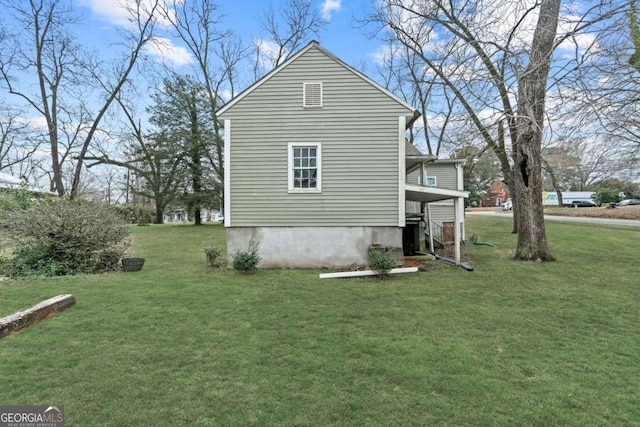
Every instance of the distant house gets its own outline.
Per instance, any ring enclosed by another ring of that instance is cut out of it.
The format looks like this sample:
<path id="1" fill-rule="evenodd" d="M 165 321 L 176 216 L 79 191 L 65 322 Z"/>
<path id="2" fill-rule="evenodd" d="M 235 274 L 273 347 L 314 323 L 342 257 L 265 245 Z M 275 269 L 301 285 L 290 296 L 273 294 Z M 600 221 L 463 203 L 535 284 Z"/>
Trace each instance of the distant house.
<path id="1" fill-rule="evenodd" d="M 420 115 L 416 110 L 364 75 L 343 62 L 315 42 L 311 43 L 225 105 L 217 114 L 225 129 L 225 202 L 224 223 L 227 228 L 227 251 L 229 255 L 247 249 L 251 240 L 258 243 L 262 267 L 332 267 L 367 263 L 368 247 L 375 244 L 412 251 L 424 244 L 424 233 L 427 211 L 425 203 L 447 202 L 458 244 L 463 232 L 463 199 L 469 195 L 460 187 L 461 179 L 453 183 L 449 175 L 458 173 L 459 162 L 448 163 L 424 155 L 405 142 L 405 132 Z M 407 201 L 417 201 L 418 212 L 407 212 Z"/>
<path id="2" fill-rule="evenodd" d="M 20 189 L 24 185 L 26 190 L 33 194 L 52 195 L 56 195 L 58 194 L 46 190 L 26 184 L 26 182 L 9 174 L 4 173 L 0 172 L 0 191 L 9 190 L 15 190 Z"/>
<path id="3" fill-rule="evenodd" d="M 489 191 L 484 194 L 482 201 L 482 206 L 488 207 L 501 206 L 505 201 L 511 197 L 509 190 L 505 182 L 500 179 L 496 179 L 493 183 Z"/>

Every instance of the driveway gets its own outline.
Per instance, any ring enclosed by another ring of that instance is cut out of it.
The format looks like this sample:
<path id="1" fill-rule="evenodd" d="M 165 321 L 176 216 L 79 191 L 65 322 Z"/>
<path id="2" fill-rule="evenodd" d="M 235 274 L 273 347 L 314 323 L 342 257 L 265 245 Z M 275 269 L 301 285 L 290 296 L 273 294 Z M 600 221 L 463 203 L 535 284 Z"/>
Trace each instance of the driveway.
<path id="1" fill-rule="evenodd" d="M 615 219 L 605 218 L 577 217 L 544 215 L 545 220 L 584 223 L 627 226 L 640 227 L 640 220 Z M 475 211 L 467 210 L 464 214 L 472 216 L 482 216 L 505 217 L 512 217 L 512 212 L 484 211 Z"/>

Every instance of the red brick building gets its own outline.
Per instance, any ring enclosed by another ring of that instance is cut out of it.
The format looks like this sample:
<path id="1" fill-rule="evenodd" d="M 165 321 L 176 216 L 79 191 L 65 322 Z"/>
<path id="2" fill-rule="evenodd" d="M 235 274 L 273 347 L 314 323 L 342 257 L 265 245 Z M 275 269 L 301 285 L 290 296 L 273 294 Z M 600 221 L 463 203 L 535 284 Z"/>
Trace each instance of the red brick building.
<path id="1" fill-rule="evenodd" d="M 511 196 L 507 187 L 503 180 L 499 179 L 496 179 L 488 192 L 484 194 L 481 205 L 485 207 L 489 207 L 500 206 Z"/>

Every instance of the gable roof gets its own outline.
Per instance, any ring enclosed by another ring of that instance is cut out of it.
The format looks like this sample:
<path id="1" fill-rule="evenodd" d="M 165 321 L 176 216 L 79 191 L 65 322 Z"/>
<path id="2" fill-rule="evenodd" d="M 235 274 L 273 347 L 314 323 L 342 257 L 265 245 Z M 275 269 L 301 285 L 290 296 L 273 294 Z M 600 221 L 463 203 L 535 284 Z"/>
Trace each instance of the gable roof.
<path id="1" fill-rule="evenodd" d="M 420 116 L 420 113 L 413 107 L 398 97 L 382 86 L 354 68 L 350 66 L 327 50 L 321 47 L 318 42 L 314 40 L 291 57 L 268 73 L 231 100 L 217 111 L 217 116 L 222 115 L 243 99 L 250 94 L 301 56 L 312 49 L 316 49 L 349 71 L 365 81 L 390 98 L 407 109 L 413 112 L 413 117 L 407 124 L 407 128 L 411 126 L 416 119 Z"/>

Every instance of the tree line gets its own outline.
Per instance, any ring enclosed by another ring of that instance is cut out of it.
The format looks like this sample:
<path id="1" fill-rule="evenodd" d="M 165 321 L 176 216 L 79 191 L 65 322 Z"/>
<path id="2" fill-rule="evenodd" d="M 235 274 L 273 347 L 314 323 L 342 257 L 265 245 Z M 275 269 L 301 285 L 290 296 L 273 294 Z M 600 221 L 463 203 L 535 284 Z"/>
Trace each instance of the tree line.
<path id="1" fill-rule="evenodd" d="M 127 169 L 143 182 L 131 190 L 155 202 L 155 222 L 161 222 L 164 210 L 174 202 L 189 208 L 198 224 L 202 208 L 224 208 L 223 131 L 215 112 L 239 91 L 288 58 L 312 38 L 317 38 L 327 25 L 314 0 L 285 0 L 277 7 L 267 6 L 260 24 L 268 42 L 245 43 L 224 24 L 224 11 L 211 0 L 155 1 L 131 0 L 126 3 L 127 23 L 111 43 L 120 47 L 115 57 L 105 58 L 78 43 L 78 16 L 67 0 L 0 0 L 13 21 L 3 20 L 0 32 L 0 80 L 5 94 L 16 102 L 3 108 L 0 168 L 19 166 L 22 173 L 46 173 L 52 190 L 63 196 L 79 198 L 94 169 L 108 165 Z M 421 111 L 422 119 L 408 137 L 431 155 L 450 152 L 469 158 L 467 170 L 479 170 L 488 155 L 515 197 L 513 231 L 518 233 L 516 259 L 553 260 L 546 242 L 540 193 L 551 185 L 557 191 L 567 190 L 563 158 L 574 158 L 591 180 L 597 170 L 603 179 L 615 177 L 614 171 L 637 169 L 639 148 L 637 106 L 640 40 L 636 0 L 623 1 L 565 2 L 558 0 L 504 1 L 380 0 L 354 18 L 354 26 L 387 44 L 375 70 L 362 70 Z M 151 49 L 163 49 L 163 32 L 180 41 L 192 59 L 188 73 L 179 73 L 168 63 L 161 67 L 145 59 Z M 137 85 L 142 80 L 153 83 L 147 109 L 140 106 L 148 88 Z M 18 120 L 28 110 L 37 114 L 39 127 Z M 45 168 L 33 154 L 44 147 L 49 154 Z"/>

